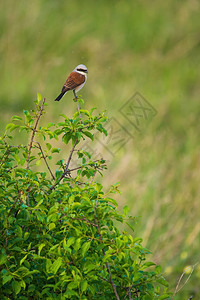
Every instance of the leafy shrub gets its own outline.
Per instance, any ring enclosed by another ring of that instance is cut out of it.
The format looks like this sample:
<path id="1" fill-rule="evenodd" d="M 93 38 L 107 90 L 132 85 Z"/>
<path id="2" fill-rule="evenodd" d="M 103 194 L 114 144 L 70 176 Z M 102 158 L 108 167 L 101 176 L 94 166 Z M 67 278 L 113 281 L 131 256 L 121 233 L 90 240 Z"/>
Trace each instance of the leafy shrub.
<path id="1" fill-rule="evenodd" d="M 103 134 L 107 134 L 103 124 L 106 120 L 104 114 L 94 115 L 94 111 L 81 110 L 83 123 L 77 111 L 71 119 L 63 115 L 63 122 L 56 124 L 50 123 L 45 127 L 39 127 L 40 118 L 44 115 L 45 100 L 41 101 L 40 94 L 36 102 L 36 111 L 24 111 L 24 118 L 13 116 L 13 123 L 7 125 L 6 132 L 0 139 L 0 272 L 0 293 L 1 299 L 163 299 L 169 299 L 166 289 L 167 283 L 161 274 L 161 267 L 145 260 L 149 251 L 142 247 L 140 238 L 119 231 L 116 221 L 123 222 L 127 218 L 128 210 L 126 206 L 122 214 L 116 210 L 117 202 L 109 196 L 119 191 L 117 185 L 111 187 L 109 192 L 105 193 L 101 184 L 95 181 L 95 175 L 106 167 L 106 163 L 103 159 L 96 161 L 92 160 L 91 154 L 76 147 L 82 139 L 93 139 L 96 130 Z M 60 149 L 52 147 L 50 140 L 58 140 L 61 135 L 64 145 L 72 145 L 67 160 L 61 159 L 56 163 L 58 170 L 54 173 L 50 164 L 53 153 L 60 153 Z M 21 134 L 24 130 L 30 134 L 30 141 L 25 145 L 13 145 L 13 139 L 10 132 L 17 129 Z M 70 167 L 73 155 L 79 164 L 76 168 Z M 38 171 L 38 166 L 43 159 L 45 171 Z"/>

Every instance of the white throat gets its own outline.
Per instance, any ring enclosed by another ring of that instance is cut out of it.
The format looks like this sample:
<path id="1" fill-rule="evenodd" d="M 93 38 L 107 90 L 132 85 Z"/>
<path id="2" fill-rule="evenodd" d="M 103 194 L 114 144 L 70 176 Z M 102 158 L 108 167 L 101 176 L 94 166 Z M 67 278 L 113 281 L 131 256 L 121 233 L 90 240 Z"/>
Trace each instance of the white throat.
<path id="1" fill-rule="evenodd" d="M 85 72 L 79 71 L 76 70 L 76 72 L 80 74 L 85 76 L 87 79 L 87 76 Z"/>

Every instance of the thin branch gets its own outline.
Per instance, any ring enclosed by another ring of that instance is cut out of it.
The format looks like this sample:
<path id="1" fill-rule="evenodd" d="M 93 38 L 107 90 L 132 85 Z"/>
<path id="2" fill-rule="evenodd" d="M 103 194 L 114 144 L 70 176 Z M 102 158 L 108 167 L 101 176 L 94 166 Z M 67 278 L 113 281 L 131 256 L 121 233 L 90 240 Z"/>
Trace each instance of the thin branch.
<path id="1" fill-rule="evenodd" d="M 4 164 L 4 162 L 8 157 L 10 153 L 10 151 L 9 153 L 7 149 L 6 151 L 1 158 L 1 162 L 0 167 Z M 7 151 L 7 155 L 6 153 Z"/>
<path id="2" fill-rule="evenodd" d="M 110 281 L 102 277 L 97 274 L 95 275 L 106 282 L 108 282 L 110 285 Z"/>
<path id="3" fill-rule="evenodd" d="M 78 98 L 74 89 L 73 92 L 75 97 L 74 100 L 76 101 L 78 109 L 79 115 L 81 120 L 81 124 L 83 124 L 82 118 L 79 105 L 78 100 Z"/>
<path id="4" fill-rule="evenodd" d="M 48 169 L 51 175 L 53 180 L 55 180 L 55 177 L 52 172 L 49 166 L 43 151 L 41 146 L 40 143 L 35 141 L 36 145 L 37 144 L 39 145 L 35 147 L 39 148 L 40 152 L 41 150 L 42 158 L 43 158 Z"/>
<path id="5" fill-rule="evenodd" d="M 127 290 L 127 292 L 124 298 L 124 300 L 125 300 L 128 295 L 129 297 L 130 298 L 128 299 L 133 300 L 133 298 L 131 298 L 131 288 L 134 286 L 130 287 L 125 287 L 116 285 L 116 287 L 122 288 L 126 290 Z M 106 282 L 110 283 L 110 281 L 104 278 L 97 274 L 95 275 Z M 133 293 L 136 293 L 140 290 L 138 290 Z"/>
<path id="6" fill-rule="evenodd" d="M 73 153 L 78 142 L 78 139 L 76 139 L 71 151 L 66 165 L 65 168 L 64 173 L 61 177 L 63 176 L 64 177 L 68 170 L 70 162 L 72 158 Z"/>
<path id="7" fill-rule="evenodd" d="M 89 163 L 86 164 L 72 169 L 70 169 L 66 172 L 69 173 L 76 170 L 81 169 L 85 168 L 83 167 L 91 166 L 91 164 Z M 102 164 L 101 166 L 94 166 L 95 170 L 96 168 L 96 173 L 98 169 L 101 170 L 103 170 L 102 166 L 103 168 L 105 166 L 106 168 L 106 164 Z M 93 163 L 97 162 L 100 160 L 96 160 L 91 163 Z M 95 175 L 94 173 L 93 178 Z"/>
<path id="8" fill-rule="evenodd" d="M 185 282 L 181 288 L 179 288 L 179 286 L 181 282 L 182 279 L 187 271 L 187 269 L 182 273 L 178 281 L 174 292 L 172 296 L 171 300 L 173 300 L 176 294 L 177 293 L 184 287 L 190 278 L 194 270 L 194 269 L 198 263 L 197 263 L 192 266 L 192 270 L 191 270 L 190 274 Z"/>
<path id="9" fill-rule="evenodd" d="M 83 124 L 82 118 L 79 105 L 78 100 L 76 100 L 79 114 L 81 120 L 81 124 Z"/>
<path id="10" fill-rule="evenodd" d="M 74 152 L 76 146 L 78 142 L 78 139 L 76 139 L 71 151 L 66 165 L 63 173 L 60 178 L 59 178 L 57 182 L 50 187 L 50 190 L 53 190 L 59 183 L 68 173 L 68 170 L 70 162 L 72 158 L 72 156 Z"/>
<path id="11" fill-rule="evenodd" d="M 45 101 L 45 97 L 40 108 L 40 110 L 36 120 L 34 128 L 32 130 L 32 134 L 28 150 L 28 156 L 26 160 L 27 164 L 26 170 L 27 169 L 28 171 L 29 167 L 29 163 L 31 151 L 33 143 L 33 141 L 37 128 L 39 121 L 43 111 Z"/>
<path id="12" fill-rule="evenodd" d="M 97 170 L 95 170 L 95 171 L 90 182 L 90 185 L 93 183 L 95 176 L 97 172 Z"/>
<path id="13" fill-rule="evenodd" d="M 71 217 L 71 219 L 76 220 L 84 221 L 89 224 L 93 226 L 97 227 L 98 225 L 92 222 L 91 222 L 84 217 L 82 218 L 77 218 Z"/>
<path id="14" fill-rule="evenodd" d="M 29 169 L 29 162 L 32 148 L 33 144 L 33 140 L 36 132 L 37 132 L 37 127 L 41 116 L 43 111 L 45 100 L 45 99 L 44 97 L 42 104 L 40 108 L 39 115 L 38 113 L 34 128 L 32 129 L 32 133 L 29 146 L 28 151 L 28 155 L 26 161 L 27 167 L 26 165 L 27 172 Z M 29 199 L 29 192 L 27 189 L 27 205 L 30 206 Z M 27 177 L 27 184 L 28 182 L 28 175 Z"/>
<path id="15" fill-rule="evenodd" d="M 132 296 L 131 295 L 131 291 L 129 287 L 128 294 L 129 300 L 133 300 Z"/>

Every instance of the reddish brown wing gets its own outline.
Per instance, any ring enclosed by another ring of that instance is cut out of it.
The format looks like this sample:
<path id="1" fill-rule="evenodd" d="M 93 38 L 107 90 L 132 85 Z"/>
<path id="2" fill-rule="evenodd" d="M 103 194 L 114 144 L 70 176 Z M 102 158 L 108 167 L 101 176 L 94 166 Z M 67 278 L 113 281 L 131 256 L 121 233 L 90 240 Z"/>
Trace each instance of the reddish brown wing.
<path id="1" fill-rule="evenodd" d="M 67 79 L 62 89 L 62 93 L 64 93 L 68 91 L 69 90 L 73 90 L 78 86 L 85 82 L 85 76 L 76 72 L 72 72 Z"/>

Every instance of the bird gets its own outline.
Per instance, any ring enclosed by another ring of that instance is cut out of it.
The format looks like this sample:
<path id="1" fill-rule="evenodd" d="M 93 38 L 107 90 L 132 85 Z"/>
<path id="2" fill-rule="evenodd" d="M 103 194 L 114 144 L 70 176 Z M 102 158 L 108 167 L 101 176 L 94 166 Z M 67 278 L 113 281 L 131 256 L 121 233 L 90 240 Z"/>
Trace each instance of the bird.
<path id="1" fill-rule="evenodd" d="M 82 64 L 79 64 L 69 75 L 59 95 L 55 100 L 56 101 L 60 101 L 61 99 L 68 91 L 73 90 L 74 95 L 76 100 L 77 100 L 77 96 L 76 94 L 84 85 L 87 79 L 87 75 L 88 71 L 86 66 Z"/>

